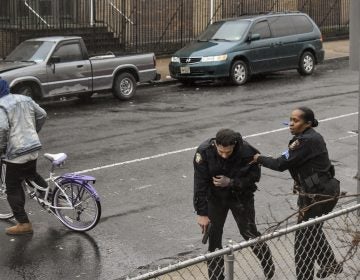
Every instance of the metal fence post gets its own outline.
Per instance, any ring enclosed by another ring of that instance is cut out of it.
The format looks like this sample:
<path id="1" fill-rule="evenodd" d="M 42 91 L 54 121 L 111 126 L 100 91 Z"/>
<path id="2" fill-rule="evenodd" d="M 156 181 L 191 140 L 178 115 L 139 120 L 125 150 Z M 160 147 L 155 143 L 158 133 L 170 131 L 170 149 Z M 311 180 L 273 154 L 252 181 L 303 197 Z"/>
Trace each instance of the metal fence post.
<path id="1" fill-rule="evenodd" d="M 227 253 L 224 257 L 225 262 L 226 280 L 233 280 L 234 278 L 234 261 L 235 259 L 233 251 L 232 242 L 233 244 L 232 240 L 229 240 L 229 246 L 231 250 L 230 251 L 228 255 Z"/>
<path id="2" fill-rule="evenodd" d="M 95 16 L 94 18 L 95 12 L 95 5 L 94 0 L 90 0 L 90 24 L 91 26 L 95 26 Z"/>
<path id="3" fill-rule="evenodd" d="M 360 43 L 360 38 L 358 32 L 360 25 L 359 13 L 360 11 L 360 3 L 356 0 L 351 0 L 350 5 L 350 46 L 350 66 L 351 70 L 359 71 L 360 57 L 359 49 Z M 360 204 L 360 113 L 358 113 L 358 162 L 357 173 L 355 177 L 357 180 L 357 192 L 358 196 L 357 199 L 357 203 Z M 359 111 L 360 109 L 360 75 L 359 77 L 359 85 L 358 106 Z M 360 210 L 357 210 L 358 216 L 360 216 Z"/>
<path id="4" fill-rule="evenodd" d="M 210 0 L 210 21 L 209 21 L 211 25 L 213 23 L 214 11 L 214 0 Z"/>

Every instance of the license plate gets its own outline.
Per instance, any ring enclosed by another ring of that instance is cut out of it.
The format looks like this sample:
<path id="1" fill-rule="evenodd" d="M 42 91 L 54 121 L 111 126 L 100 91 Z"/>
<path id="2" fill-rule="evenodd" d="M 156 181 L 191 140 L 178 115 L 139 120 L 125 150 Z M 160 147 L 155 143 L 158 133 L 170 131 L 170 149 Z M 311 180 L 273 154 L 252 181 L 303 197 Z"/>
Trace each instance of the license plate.
<path id="1" fill-rule="evenodd" d="M 180 67 L 180 73 L 183 74 L 190 74 L 190 67 L 186 66 L 187 67 Z"/>

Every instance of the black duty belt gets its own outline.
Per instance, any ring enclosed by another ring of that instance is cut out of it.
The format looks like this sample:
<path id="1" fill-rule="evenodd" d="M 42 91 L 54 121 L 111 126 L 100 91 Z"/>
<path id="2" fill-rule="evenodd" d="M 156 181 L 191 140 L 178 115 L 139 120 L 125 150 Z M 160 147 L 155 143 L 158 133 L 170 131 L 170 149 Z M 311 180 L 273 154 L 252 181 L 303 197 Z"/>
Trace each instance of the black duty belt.
<path id="1" fill-rule="evenodd" d="M 330 172 L 318 172 L 320 173 L 315 173 L 310 176 L 306 178 L 301 180 L 301 183 L 306 189 L 308 191 L 312 190 L 318 187 L 320 183 L 328 180 L 334 177 L 332 175 Z"/>

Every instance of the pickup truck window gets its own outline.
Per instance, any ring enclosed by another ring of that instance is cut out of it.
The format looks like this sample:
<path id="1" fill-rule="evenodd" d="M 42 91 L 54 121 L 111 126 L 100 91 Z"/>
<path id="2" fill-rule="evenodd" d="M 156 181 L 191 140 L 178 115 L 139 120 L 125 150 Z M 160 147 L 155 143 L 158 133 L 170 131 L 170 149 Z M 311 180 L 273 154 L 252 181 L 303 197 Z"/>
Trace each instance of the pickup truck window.
<path id="1" fill-rule="evenodd" d="M 22 43 L 17 47 L 6 57 L 5 61 L 26 61 L 39 62 L 44 61 L 47 57 L 47 56 L 55 44 L 55 42 L 35 41 L 26 41 Z"/>
<path id="2" fill-rule="evenodd" d="M 78 43 L 72 43 L 68 44 L 65 44 L 60 46 L 52 55 L 60 58 L 60 62 L 69 62 L 83 60 L 83 56 L 80 44 Z"/>

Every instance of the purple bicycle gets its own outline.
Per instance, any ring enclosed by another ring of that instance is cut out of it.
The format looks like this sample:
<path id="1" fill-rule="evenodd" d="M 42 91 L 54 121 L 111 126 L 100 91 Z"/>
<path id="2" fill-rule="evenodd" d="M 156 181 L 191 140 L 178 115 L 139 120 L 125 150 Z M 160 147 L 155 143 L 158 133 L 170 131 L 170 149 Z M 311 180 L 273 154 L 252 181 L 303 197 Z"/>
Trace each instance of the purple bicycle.
<path id="1" fill-rule="evenodd" d="M 93 186 L 96 179 L 91 176 L 72 173 L 67 173 L 60 176 L 55 176 L 55 168 L 63 165 L 67 157 L 66 153 L 52 154 L 47 153 L 43 155 L 51 162 L 51 166 L 48 187 L 44 189 L 31 180 L 26 180 L 23 182 L 24 188 L 29 197 L 35 200 L 45 209 L 56 216 L 65 226 L 75 231 L 87 231 L 95 227 L 99 221 L 101 214 L 101 207 L 99 195 Z M 7 202 L 6 195 L 5 172 L 6 164 L 2 164 L 0 195 L 0 219 L 9 219 L 13 217 L 11 210 Z"/>

